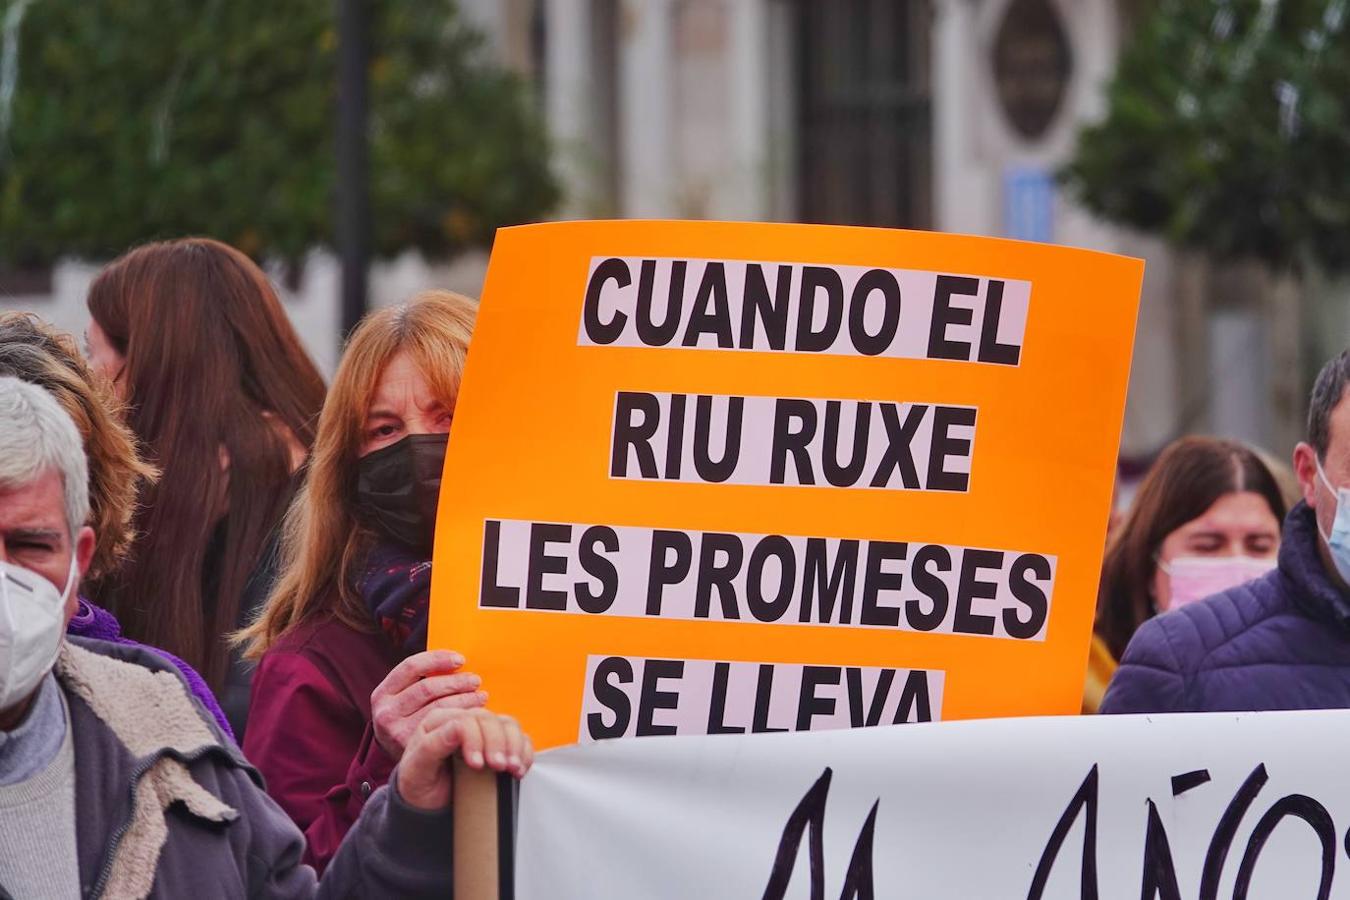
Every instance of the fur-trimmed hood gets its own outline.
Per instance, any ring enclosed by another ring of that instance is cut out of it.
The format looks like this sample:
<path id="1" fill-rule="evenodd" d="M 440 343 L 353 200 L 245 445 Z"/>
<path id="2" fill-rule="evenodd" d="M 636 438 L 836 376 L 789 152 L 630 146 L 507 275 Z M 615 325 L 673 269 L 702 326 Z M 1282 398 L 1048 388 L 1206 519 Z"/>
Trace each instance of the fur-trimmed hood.
<path id="1" fill-rule="evenodd" d="M 123 797 L 117 821 L 107 821 L 103 848 L 80 847 L 82 877 L 85 859 L 98 849 L 101 860 L 96 877 L 84 881 L 91 889 L 89 897 L 143 898 L 149 895 L 154 884 L 159 857 L 169 835 L 168 809 L 177 803 L 201 821 L 221 825 L 233 821 L 239 813 L 193 779 L 188 764 L 206 754 L 218 755 L 224 760 L 246 766 L 235 747 L 220 735 L 191 697 L 179 675 L 166 662 L 137 649 L 127 650 L 98 642 L 83 644 L 65 641 L 54 670 L 71 704 L 77 751 L 77 767 L 81 765 L 79 747 L 91 743 L 91 731 L 104 731 L 97 737 L 123 751 L 113 754 L 125 761 L 117 778 L 126 785 L 107 785 Z M 77 771 L 77 802 L 83 819 L 85 797 L 78 788 L 82 773 Z"/>

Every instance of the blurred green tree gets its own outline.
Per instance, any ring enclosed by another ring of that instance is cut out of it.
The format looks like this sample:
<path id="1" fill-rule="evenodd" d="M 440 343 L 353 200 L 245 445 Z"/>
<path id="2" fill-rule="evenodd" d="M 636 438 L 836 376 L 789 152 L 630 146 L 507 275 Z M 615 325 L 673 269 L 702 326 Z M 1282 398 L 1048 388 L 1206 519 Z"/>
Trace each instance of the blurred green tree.
<path id="1" fill-rule="evenodd" d="M 1152 4 L 1125 49 L 1109 92 L 1106 118 L 1081 134 L 1077 155 L 1060 176 L 1087 207 L 1106 218 L 1165 237 L 1218 259 L 1257 258 L 1279 270 L 1350 269 L 1350 181 L 1344 163 L 1350 156 L 1350 31 L 1345 0 L 1163 0 Z"/>
<path id="2" fill-rule="evenodd" d="M 101 0 L 0 0 L 0 268 L 39 267 L 67 253 L 100 260 L 146 239 L 191 234 L 215 235 L 256 256 L 276 255 L 293 261 L 313 246 L 331 243 L 333 225 L 336 34 L 332 0 Z M 457 19 L 453 0 L 372 0 L 370 172 L 375 250 L 386 255 L 411 247 L 439 257 L 490 240 L 496 226 L 533 220 L 551 210 L 558 198 L 542 124 L 523 81 L 488 61 L 479 37 Z"/>

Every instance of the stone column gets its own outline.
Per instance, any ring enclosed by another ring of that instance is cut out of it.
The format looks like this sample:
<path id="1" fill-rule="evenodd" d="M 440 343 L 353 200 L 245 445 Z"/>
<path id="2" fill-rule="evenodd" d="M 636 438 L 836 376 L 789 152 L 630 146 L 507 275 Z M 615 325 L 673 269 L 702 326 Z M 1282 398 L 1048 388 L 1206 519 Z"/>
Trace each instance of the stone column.
<path id="1" fill-rule="evenodd" d="M 596 190 L 589 161 L 594 157 L 593 138 L 595 116 L 592 105 L 594 94 L 591 37 L 591 0 L 545 0 L 546 58 L 546 108 L 548 123 L 554 142 L 554 165 L 563 185 L 564 197 L 560 212 L 562 218 L 584 217 Z"/>
<path id="2" fill-rule="evenodd" d="M 1304 379 L 1303 327 L 1305 315 L 1303 297 L 1305 284 L 1289 270 L 1268 274 L 1265 300 L 1271 367 L 1270 396 L 1272 427 L 1270 450 L 1283 462 L 1288 462 L 1297 443 L 1306 438 L 1306 409 L 1310 387 Z"/>
<path id="3" fill-rule="evenodd" d="M 728 45 L 728 70 L 731 89 L 728 129 L 733 150 L 734 171 L 727 210 L 737 218 L 747 220 L 762 220 L 768 215 L 769 173 L 767 169 L 770 110 L 768 75 L 768 18 L 765 0 L 737 0 L 729 6 L 731 38 Z"/>
<path id="4" fill-rule="evenodd" d="M 673 39 L 671 0 L 623 0 L 620 26 L 619 87 L 620 207 L 624 216 L 631 218 L 658 218 L 673 215 L 676 204 L 672 146 L 673 87 L 672 83 Z"/>
<path id="5" fill-rule="evenodd" d="M 1209 428 L 1210 384 L 1208 291 L 1210 276 L 1208 263 L 1201 255 L 1188 251 L 1179 251 L 1175 289 L 1175 339 L 1180 413 L 1176 424 L 1181 433 L 1205 433 Z"/>
<path id="6" fill-rule="evenodd" d="M 979 145 L 978 118 L 982 110 L 991 108 L 988 99 L 980 101 L 979 92 L 988 90 L 988 82 L 981 74 L 987 64 L 978 38 L 979 22 L 971 0 L 935 0 L 931 52 L 933 163 L 933 226 L 935 230 L 983 234 L 996 233 L 998 179 L 991 177 L 991 165 L 976 152 Z"/>

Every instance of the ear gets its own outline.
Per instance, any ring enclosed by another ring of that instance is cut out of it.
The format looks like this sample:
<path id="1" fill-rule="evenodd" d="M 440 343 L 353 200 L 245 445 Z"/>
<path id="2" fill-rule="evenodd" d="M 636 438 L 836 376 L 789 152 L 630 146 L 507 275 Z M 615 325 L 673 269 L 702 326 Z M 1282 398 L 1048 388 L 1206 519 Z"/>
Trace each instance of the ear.
<path id="1" fill-rule="evenodd" d="M 75 583 L 71 588 L 66 598 L 65 611 L 65 620 L 67 627 L 78 608 L 80 583 L 88 569 L 95 551 L 96 543 L 96 536 L 94 530 L 88 526 L 83 526 L 75 535 L 73 549 L 76 571 L 74 579 Z"/>
<path id="2" fill-rule="evenodd" d="M 74 549 L 77 571 L 81 580 L 88 570 L 96 548 L 96 534 L 90 526 L 83 526 L 75 536 Z"/>
<path id="3" fill-rule="evenodd" d="M 1318 473 L 1316 452 L 1307 442 L 1301 442 L 1296 446 L 1293 456 L 1294 468 L 1299 481 L 1302 492 L 1303 498 L 1309 507 L 1315 510 L 1317 506 L 1318 486 L 1320 479 Z"/>

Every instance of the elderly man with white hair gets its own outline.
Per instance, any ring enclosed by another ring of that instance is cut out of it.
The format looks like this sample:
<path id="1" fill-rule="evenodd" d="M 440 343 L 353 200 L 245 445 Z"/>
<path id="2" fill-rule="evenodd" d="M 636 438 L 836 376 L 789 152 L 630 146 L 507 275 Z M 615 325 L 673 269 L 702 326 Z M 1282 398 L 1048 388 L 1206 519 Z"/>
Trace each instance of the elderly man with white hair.
<path id="1" fill-rule="evenodd" d="M 189 693 L 173 665 L 140 648 L 63 637 L 82 575 L 94 550 L 94 534 L 85 523 L 88 512 L 86 461 L 75 425 L 44 390 L 12 378 L 0 378 L 0 898 L 412 896 L 447 896 L 451 882 L 449 757 L 463 746 L 470 761 L 530 752 L 517 731 L 483 710 L 454 710 L 422 721 L 388 787 L 373 795 L 321 881 L 300 862 L 305 839 L 288 818 L 264 793 L 258 775 Z"/>

